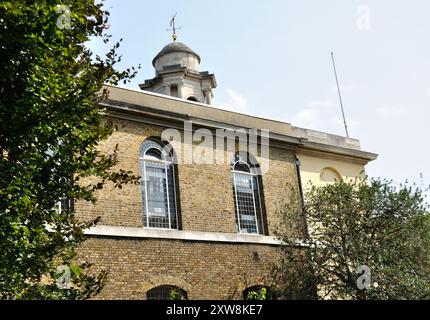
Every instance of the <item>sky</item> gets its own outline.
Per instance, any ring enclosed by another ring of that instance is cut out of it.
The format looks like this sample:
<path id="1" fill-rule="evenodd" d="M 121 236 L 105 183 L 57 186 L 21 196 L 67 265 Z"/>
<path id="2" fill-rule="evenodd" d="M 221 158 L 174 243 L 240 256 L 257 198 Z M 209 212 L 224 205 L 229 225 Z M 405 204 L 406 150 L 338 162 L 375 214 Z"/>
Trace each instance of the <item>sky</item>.
<path id="1" fill-rule="evenodd" d="M 123 56 L 119 68 L 142 65 L 138 75 L 127 87 L 137 89 L 140 82 L 155 77 L 151 59 L 171 40 L 171 33 L 166 30 L 172 15 L 177 11 L 178 41 L 186 44 L 202 57 L 200 70 L 214 73 L 218 83 L 213 104 L 230 110 L 287 122 L 293 125 L 345 136 L 330 53 L 334 51 L 350 137 L 360 139 L 363 150 L 379 154 L 379 158 L 366 166 L 368 176 L 392 179 L 398 184 L 408 180 L 424 187 L 430 185 L 430 1 L 420 0 L 258 0 L 162 0 L 152 1 L 130 0 L 106 0 L 105 7 L 110 13 L 110 32 L 115 40 L 123 39 L 120 51 Z M 98 55 L 106 51 L 101 42 L 92 40 L 89 45 Z"/>

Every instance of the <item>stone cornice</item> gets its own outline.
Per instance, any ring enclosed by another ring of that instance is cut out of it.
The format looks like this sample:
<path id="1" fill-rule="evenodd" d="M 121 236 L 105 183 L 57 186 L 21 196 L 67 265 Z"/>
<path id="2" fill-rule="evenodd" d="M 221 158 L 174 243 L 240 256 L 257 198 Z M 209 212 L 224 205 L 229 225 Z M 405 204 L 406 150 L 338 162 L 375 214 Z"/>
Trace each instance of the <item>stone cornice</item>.
<path id="1" fill-rule="evenodd" d="M 212 242 L 250 244 L 273 245 L 279 245 L 282 243 L 274 237 L 270 236 L 243 234 L 237 234 L 197 231 L 175 230 L 156 229 L 132 227 L 108 226 L 100 225 L 91 228 L 85 231 L 86 236 L 97 236 L 123 238 L 152 239 L 182 240 L 185 241 Z"/>
<path id="2" fill-rule="evenodd" d="M 116 118 L 152 124 L 168 128 L 183 129 L 183 121 L 193 121 L 193 126 L 211 129 L 228 129 L 233 130 L 241 128 L 248 129 L 268 129 L 270 133 L 270 144 L 277 147 L 298 148 L 304 153 L 324 153 L 328 155 L 355 161 L 364 164 L 377 158 L 377 154 L 360 150 L 359 141 L 325 133 L 294 127 L 288 123 L 246 115 L 216 108 L 203 104 L 152 93 L 142 92 L 114 87 L 108 87 L 114 94 L 109 100 L 100 103 L 110 111 L 109 115 Z"/>
<path id="3" fill-rule="evenodd" d="M 138 106 L 129 106 L 121 102 L 113 101 L 103 102 L 102 105 L 110 110 L 109 116 L 120 119 L 156 125 L 166 128 L 172 128 L 183 131 L 183 121 L 192 121 L 193 125 L 195 129 L 201 128 L 234 130 L 240 127 L 211 120 L 193 117 L 178 113 L 166 111 L 162 111 L 153 108 Z M 301 154 L 314 155 L 318 154 L 321 156 L 324 152 L 328 156 L 336 157 L 340 159 L 348 158 L 358 163 L 364 164 L 377 158 L 376 154 L 354 149 L 351 149 L 314 142 L 308 141 L 307 139 L 278 134 L 270 131 L 270 144 L 275 147 L 291 149 L 299 148 Z M 252 128 L 244 128 L 247 129 L 254 129 Z"/>

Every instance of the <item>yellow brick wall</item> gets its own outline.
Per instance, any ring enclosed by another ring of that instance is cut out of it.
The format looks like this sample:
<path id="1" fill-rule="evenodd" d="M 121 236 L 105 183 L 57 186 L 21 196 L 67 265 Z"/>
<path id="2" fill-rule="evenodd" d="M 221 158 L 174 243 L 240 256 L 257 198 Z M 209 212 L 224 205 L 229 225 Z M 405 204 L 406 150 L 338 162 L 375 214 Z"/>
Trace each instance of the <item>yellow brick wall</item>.
<path id="1" fill-rule="evenodd" d="M 106 286 L 96 299 L 145 299 L 147 290 L 159 285 L 176 285 L 187 290 L 190 299 L 241 299 L 243 290 L 262 281 L 268 275 L 270 263 L 276 262 L 278 255 L 278 246 L 263 245 L 152 239 L 137 239 L 102 237 L 89 237 L 80 250 L 81 256 L 94 264 L 96 268 L 109 270 Z M 177 167 L 180 211 L 183 230 L 236 233 L 234 201 L 230 163 L 213 165 L 189 164 L 179 163 Z M 98 202 L 94 205 L 86 202 L 76 203 L 75 207 L 79 218 L 87 220 L 101 216 L 100 225 L 142 227 L 141 185 L 126 185 L 121 189 L 113 189 L 112 185 L 108 185 L 97 193 Z M 287 183 L 298 184 L 293 151 L 270 147 L 270 170 L 262 176 L 263 189 L 269 234 L 273 235 L 277 222 L 276 209 L 283 197 L 288 192 Z M 118 143 L 118 168 L 129 170 L 140 176 L 139 156 L 140 146 L 147 137 L 160 137 L 163 128 L 124 120 L 114 120 L 118 129 L 109 139 L 99 146 L 103 151 L 111 152 Z M 254 262 L 254 252 L 258 252 L 259 260 Z"/>
<path id="2" fill-rule="evenodd" d="M 187 164 L 179 163 L 177 167 L 178 182 L 177 187 L 179 195 L 182 230 L 236 233 L 234 201 L 230 163 L 228 162 L 221 164 Z M 122 189 L 114 189 L 112 185 L 108 183 L 103 190 L 97 192 L 97 201 L 96 205 L 80 202 L 75 205 L 80 217 L 87 220 L 101 216 L 101 225 L 106 225 L 142 227 L 141 185 L 124 185 Z M 269 233 L 272 234 L 277 222 L 276 209 L 283 196 L 288 192 L 287 183 L 297 184 L 297 175 L 295 170 L 294 153 L 288 150 L 270 147 L 270 166 L 268 172 L 262 175 L 262 181 Z M 136 123 L 129 121 L 118 120 L 114 122 L 118 129 L 109 139 L 100 146 L 103 151 L 111 152 L 118 143 L 118 168 L 131 171 L 136 175 L 140 176 L 139 156 L 140 146 L 147 137 L 159 137 L 164 128 Z M 233 155 L 229 153 L 226 157 L 229 161 Z M 261 160 L 258 156 L 256 160 Z"/>
<path id="3" fill-rule="evenodd" d="M 123 239 L 91 238 L 84 243 L 80 250 L 82 258 L 93 262 L 96 267 L 95 271 L 104 269 L 109 271 L 104 289 L 95 299 L 146 299 L 146 292 L 150 289 L 160 285 L 175 285 L 187 291 L 189 299 L 242 299 L 242 293 L 246 288 L 256 285 L 266 284 L 270 271 L 269 261 L 276 261 L 279 253 L 277 248 L 273 246 L 244 244 L 228 244 L 193 242 L 174 240 L 137 240 Z M 254 261 L 254 252 L 258 253 L 259 261 Z"/>

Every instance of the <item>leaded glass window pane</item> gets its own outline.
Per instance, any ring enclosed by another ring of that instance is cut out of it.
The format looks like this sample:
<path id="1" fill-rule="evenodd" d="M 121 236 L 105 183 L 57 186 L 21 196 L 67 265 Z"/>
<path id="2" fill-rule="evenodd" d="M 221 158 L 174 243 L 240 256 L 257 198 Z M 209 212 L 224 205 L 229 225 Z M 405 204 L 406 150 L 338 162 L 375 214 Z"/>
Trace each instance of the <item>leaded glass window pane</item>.
<path id="1" fill-rule="evenodd" d="M 163 153 L 164 151 L 159 144 L 151 140 L 144 142 L 141 151 L 144 155 L 141 159 L 142 187 L 143 226 L 153 228 L 174 229 L 178 229 L 177 218 L 176 197 L 175 184 L 174 167 L 172 162 L 164 160 L 169 158 Z"/>
<path id="2" fill-rule="evenodd" d="M 236 156 L 232 164 L 233 186 L 235 206 L 237 229 L 239 233 L 258 234 L 264 234 L 264 226 L 262 216 L 262 208 L 261 197 L 259 187 L 259 175 L 257 174 L 257 170 L 250 165 L 248 158 L 237 155 Z"/>

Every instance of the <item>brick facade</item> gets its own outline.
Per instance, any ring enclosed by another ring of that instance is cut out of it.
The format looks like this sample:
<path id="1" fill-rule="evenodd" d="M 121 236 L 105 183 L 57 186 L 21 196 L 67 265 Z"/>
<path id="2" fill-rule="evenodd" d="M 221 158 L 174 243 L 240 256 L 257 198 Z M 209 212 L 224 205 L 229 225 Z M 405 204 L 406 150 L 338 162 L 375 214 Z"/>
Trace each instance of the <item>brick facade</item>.
<path id="1" fill-rule="evenodd" d="M 146 293 L 149 289 L 162 285 L 171 285 L 179 287 L 187 291 L 189 299 L 242 299 L 243 290 L 254 285 L 264 284 L 269 274 L 270 268 L 268 262 L 276 261 L 278 253 L 277 247 L 248 244 L 227 244 L 194 242 L 170 240 L 142 240 L 102 238 L 91 238 L 86 241 L 81 249 L 82 255 L 88 258 L 98 268 L 108 270 L 108 274 L 105 286 L 96 299 L 146 299 Z M 258 253 L 258 259 L 254 258 L 254 253 Z"/>
<path id="2" fill-rule="evenodd" d="M 275 245 L 155 239 L 137 239 L 100 236 L 90 238 L 81 249 L 82 256 L 93 263 L 99 268 L 106 269 L 109 273 L 106 286 L 96 298 L 101 299 L 145 299 L 147 290 L 160 285 L 175 285 L 187 291 L 189 299 L 241 299 L 243 290 L 253 285 L 264 283 L 269 271 L 269 264 L 276 261 L 279 248 Z M 199 231 L 236 234 L 235 207 L 233 193 L 231 168 L 228 162 L 224 164 L 177 164 L 177 186 L 179 201 L 180 229 L 187 231 Z M 75 205 L 81 219 L 88 220 L 101 216 L 100 225 L 143 228 L 142 221 L 141 185 L 126 185 L 121 189 L 113 189 L 112 185 L 108 185 L 96 194 L 98 200 L 95 205 L 81 202 Z M 290 149 L 270 147 L 270 169 L 262 177 L 266 221 L 268 228 L 267 234 L 272 236 L 277 224 L 276 207 L 288 192 L 287 183 L 296 185 L 298 180 L 295 164 L 295 153 Z M 160 137 L 163 127 L 125 120 L 114 119 L 114 124 L 117 128 L 113 135 L 99 147 L 109 153 L 118 143 L 119 169 L 130 170 L 140 177 L 139 154 L 141 144 L 149 137 Z M 227 159 L 231 158 L 234 154 L 228 154 Z"/>

